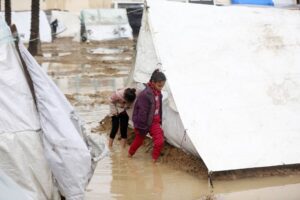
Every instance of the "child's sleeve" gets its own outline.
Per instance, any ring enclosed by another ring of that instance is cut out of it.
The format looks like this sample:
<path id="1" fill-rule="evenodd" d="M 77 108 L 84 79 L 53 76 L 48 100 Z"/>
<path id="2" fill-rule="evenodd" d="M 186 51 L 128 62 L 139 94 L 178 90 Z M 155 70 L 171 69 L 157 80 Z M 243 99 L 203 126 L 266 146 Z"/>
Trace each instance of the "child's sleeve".
<path id="1" fill-rule="evenodd" d="M 138 111 L 136 114 L 137 118 L 136 116 L 137 121 L 135 124 L 135 128 L 137 128 L 141 134 L 147 134 L 149 131 L 148 119 L 150 110 L 150 103 L 146 95 L 140 95 L 138 101 L 135 103 L 137 103 Z"/>
<path id="2" fill-rule="evenodd" d="M 111 116 L 119 114 L 119 112 L 116 104 L 118 100 L 118 96 L 115 90 L 114 94 L 113 92 L 109 99 L 110 114 Z"/>

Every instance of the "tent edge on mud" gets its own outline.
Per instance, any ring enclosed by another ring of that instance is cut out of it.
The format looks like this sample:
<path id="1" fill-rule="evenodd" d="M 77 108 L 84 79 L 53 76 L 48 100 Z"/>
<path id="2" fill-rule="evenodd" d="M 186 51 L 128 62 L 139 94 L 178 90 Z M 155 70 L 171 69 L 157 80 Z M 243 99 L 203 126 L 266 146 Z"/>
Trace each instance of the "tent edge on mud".
<path id="1" fill-rule="evenodd" d="M 300 97 L 298 91 L 300 91 L 299 68 L 300 60 L 297 55 L 300 51 L 300 38 L 297 33 L 297 28 L 300 20 L 297 11 L 274 8 L 231 6 L 221 7 L 173 2 L 151 0 L 147 2 L 148 9 L 144 11 L 142 25 L 138 39 L 136 61 L 129 78 L 128 85 L 134 85 L 148 81 L 151 74 L 155 68 L 161 68 L 167 76 L 168 81 L 164 93 L 164 107 L 163 126 L 167 141 L 173 145 L 193 154 L 201 157 L 210 172 L 217 172 L 233 170 L 299 164 L 299 128 Z M 272 18 L 281 19 L 275 22 Z"/>

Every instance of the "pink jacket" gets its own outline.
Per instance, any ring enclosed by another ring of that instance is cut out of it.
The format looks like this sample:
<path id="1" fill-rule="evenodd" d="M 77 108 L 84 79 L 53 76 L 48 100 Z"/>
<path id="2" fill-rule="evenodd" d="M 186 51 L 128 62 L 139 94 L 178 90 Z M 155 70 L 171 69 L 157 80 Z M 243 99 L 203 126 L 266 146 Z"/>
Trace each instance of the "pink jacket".
<path id="1" fill-rule="evenodd" d="M 110 114 L 111 116 L 116 115 L 122 112 L 128 108 L 128 105 L 125 104 L 124 94 L 125 88 L 124 89 L 120 89 L 114 92 L 111 96 L 109 100 L 110 104 Z"/>

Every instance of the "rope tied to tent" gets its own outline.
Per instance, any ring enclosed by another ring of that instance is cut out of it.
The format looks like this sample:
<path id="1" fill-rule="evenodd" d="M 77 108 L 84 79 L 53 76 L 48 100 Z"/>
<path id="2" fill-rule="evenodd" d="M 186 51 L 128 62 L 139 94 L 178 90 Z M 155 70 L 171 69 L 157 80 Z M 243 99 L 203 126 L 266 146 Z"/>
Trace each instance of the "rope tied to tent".
<path id="1" fill-rule="evenodd" d="M 183 146 L 183 141 L 186 141 L 187 131 L 187 129 L 184 130 L 184 135 L 183 135 L 180 145 L 181 150 Z"/>
<path id="2" fill-rule="evenodd" d="M 13 33 L 13 38 L 18 41 L 19 41 L 22 36 L 22 34 L 16 33 L 17 32 Z M 61 31 L 60 32 L 51 34 L 51 36 L 58 35 L 66 31 L 67 29 L 67 27 L 64 27 L 66 28 Z M 28 41 L 29 42 L 34 41 L 40 39 L 40 37 L 36 37 L 38 38 L 34 38 Z"/>

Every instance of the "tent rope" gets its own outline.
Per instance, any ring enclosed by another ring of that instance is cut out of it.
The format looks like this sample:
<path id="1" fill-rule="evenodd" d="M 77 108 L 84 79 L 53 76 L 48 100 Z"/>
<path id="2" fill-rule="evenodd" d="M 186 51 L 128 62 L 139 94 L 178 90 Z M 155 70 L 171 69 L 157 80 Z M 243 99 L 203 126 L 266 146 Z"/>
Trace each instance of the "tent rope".
<path id="1" fill-rule="evenodd" d="M 60 32 L 51 34 L 51 36 L 58 35 L 66 31 L 67 29 L 67 27 Z M 15 39 L 19 39 L 20 38 L 20 34 L 16 33 L 18 34 L 14 34 L 13 36 Z M 34 41 L 40 39 L 40 37 L 38 37 L 33 39 L 32 39 L 27 42 L 29 42 Z"/>
<path id="2" fill-rule="evenodd" d="M 183 135 L 180 145 L 181 150 L 183 146 L 183 141 L 186 141 L 187 129 L 184 130 L 184 135 Z"/>

